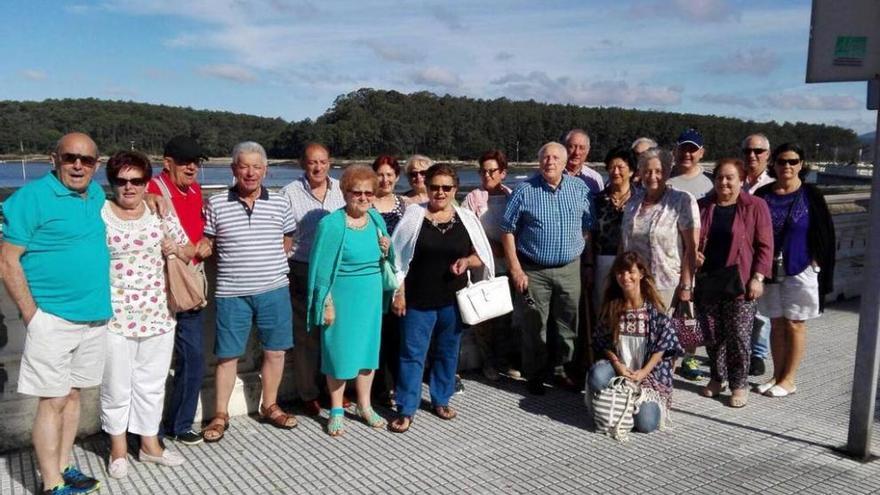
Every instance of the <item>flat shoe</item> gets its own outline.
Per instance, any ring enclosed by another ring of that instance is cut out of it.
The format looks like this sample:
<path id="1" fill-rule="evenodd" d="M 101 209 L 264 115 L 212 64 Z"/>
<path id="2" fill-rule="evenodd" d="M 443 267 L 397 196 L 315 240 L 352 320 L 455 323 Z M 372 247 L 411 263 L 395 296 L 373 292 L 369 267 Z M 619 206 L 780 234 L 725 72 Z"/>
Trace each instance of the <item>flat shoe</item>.
<path id="1" fill-rule="evenodd" d="M 434 412 L 440 419 L 447 420 L 451 420 L 453 419 L 458 415 L 455 409 L 449 406 L 434 406 Z"/>
<path id="2" fill-rule="evenodd" d="M 757 393 L 761 394 L 765 394 L 772 388 L 776 385 L 776 381 L 772 378 L 771 380 L 765 383 L 758 385 L 755 389 Z"/>
<path id="3" fill-rule="evenodd" d="M 409 430 L 412 425 L 414 421 L 413 416 L 400 416 L 392 421 L 388 423 L 388 430 L 395 433 L 404 433 Z"/>
<path id="4" fill-rule="evenodd" d="M 734 408 L 741 408 L 747 405 L 748 401 L 748 396 L 746 391 L 743 389 L 741 395 L 731 395 L 728 403 L 729 407 Z"/>
<path id="5" fill-rule="evenodd" d="M 763 394 L 770 397 L 780 398 L 788 396 L 794 394 L 797 390 L 796 386 L 791 389 L 793 390 L 787 390 L 779 385 L 775 385 Z"/>
<path id="6" fill-rule="evenodd" d="M 181 465 L 185 463 L 185 458 L 177 452 L 173 452 L 165 448 L 161 456 L 153 456 L 148 454 L 142 450 L 139 453 L 139 460 L 142 462 L 156 463 L 164 466 L 168 466 L 172 467 Z"/>
<path id="7" fill-rule="evenodd" d="M 108 466 L 108 473 L 112 478 L 119 479 L 127 477 L 128 473 L 129 464 L 126 457 L 122 457 L 111 461 Z"/>

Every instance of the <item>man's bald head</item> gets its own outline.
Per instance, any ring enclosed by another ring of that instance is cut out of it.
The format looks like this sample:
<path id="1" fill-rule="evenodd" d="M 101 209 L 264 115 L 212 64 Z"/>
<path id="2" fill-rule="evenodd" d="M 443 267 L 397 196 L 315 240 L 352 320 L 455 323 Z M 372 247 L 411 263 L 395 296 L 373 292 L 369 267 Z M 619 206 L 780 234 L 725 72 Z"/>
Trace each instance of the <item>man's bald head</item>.
<path id="1" fill-rule="evenodd" d="M 84 146 L 89 148 L 93 156 L 98 157 L 98 152 L 97 145 L 91 137 L 84 133 L 78 132 L 71 132 L 61 137 L 56 144 L 54 151 L 56 155 L 63 149 L 66 147 L 71 147 L 76 146 L 78 149 Z"/>

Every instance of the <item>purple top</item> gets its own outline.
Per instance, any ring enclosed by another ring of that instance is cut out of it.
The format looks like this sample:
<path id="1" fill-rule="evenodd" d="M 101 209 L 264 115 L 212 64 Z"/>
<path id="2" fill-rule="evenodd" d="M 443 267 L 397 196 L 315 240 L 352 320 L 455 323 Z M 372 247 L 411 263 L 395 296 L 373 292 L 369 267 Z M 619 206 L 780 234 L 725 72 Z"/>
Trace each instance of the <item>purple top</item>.
<path id="1" fill-rule="evenodd" d="M 793 193 L 782 195 L 770 192 L 765 198 L 770 210 L 774 235 L 775 256 L 782 252 L 786 274 L 792 276 L 799 274 L 811 264 L 808 248 L 809 212 L 801 187 Z M 786 229 L 786 220 L 789 215 L 791 209 L 791 216 Z"/>

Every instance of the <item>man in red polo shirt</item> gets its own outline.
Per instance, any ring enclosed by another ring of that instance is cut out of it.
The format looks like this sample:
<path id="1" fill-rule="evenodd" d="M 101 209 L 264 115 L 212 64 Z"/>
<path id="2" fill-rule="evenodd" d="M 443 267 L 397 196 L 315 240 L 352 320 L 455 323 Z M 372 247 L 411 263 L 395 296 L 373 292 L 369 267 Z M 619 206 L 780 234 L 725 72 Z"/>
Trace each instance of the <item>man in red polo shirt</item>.
<path id="1" fill-rule="evenodd" d="M 149 183 L 147 190 L 150 194 L 162 195 L 170 200 L 190 243 L 188 247 L 194 255 L 193 262 L 203 264 L 203 260 L 211 255 L 211 248 L 203 233 L 205 223 L 201 188 L 196 180 L 201 162 L 208 156 L 195 140 L 187 136 L 175 136 L 164 146 L 163 171 Z M 167 438 L 189 445 L 194 445 L 202 442 L 202 434 L 193 430 L 192 426 L 205 370 L 203 347 L 204 318 L 202 309 L 176 313 L 175 352 L 177 356 L 174 377 L 174 386 L 167 409 L 164 428 Z"/>

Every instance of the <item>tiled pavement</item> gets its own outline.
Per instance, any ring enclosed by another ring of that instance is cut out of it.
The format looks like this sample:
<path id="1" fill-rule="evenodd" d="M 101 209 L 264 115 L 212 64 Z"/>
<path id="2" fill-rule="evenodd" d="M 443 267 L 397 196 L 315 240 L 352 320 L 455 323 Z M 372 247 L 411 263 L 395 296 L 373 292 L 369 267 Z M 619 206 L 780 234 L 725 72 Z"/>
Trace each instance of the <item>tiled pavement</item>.
<path id="1" fill-rule="evenodd" d="M 109 480 L 105 470 L 108 442 L 100 435 L 77 442 L 75 457 L 81 468 L 103 480 L 102 493 L 578 493 L 701 493 L 830 494 L 880 492 L 880 461 L 862 464 L 838 454 L 834 448 L 845 444 L 858 309 L 856 300 L 833 305 L 823 318 L 810 324 L 807 355 L 799 380 L 798 393 L 786 399 L 770 399 L 751 393 L 746 409 L 732 410 L 719 401 L 699 397 L 697 384 L 677 381 L 672 431 L 633 436 L 626 445 L 589 431 L 581 396 L 554 390 L 542 397 L 526 396 L 520 382 L 489 383 L 465 376 L 466 392 L 453 400 L 461 415 L 448 423 L 422 410 L 409 433 L 402 435 L 373 430 L 349 417 L 345 436 L 331 439 L 323 431 L 323 422 L 300 416 L 300 426 L 293 431 L 279 431 L 246 417 L 234 418 L 226 438 L 218 444 L 193 447 L 175 446 L 189 462 L 181 468 L 166 468 L 132 462 L 132 471 L 126 481 Z M 32 450 L 3 453 L 0 465 L 0 494 L 32 493 L 37 483 Z M 874 441 L 874 452 L 880 452 L 880 441 Z"/>

